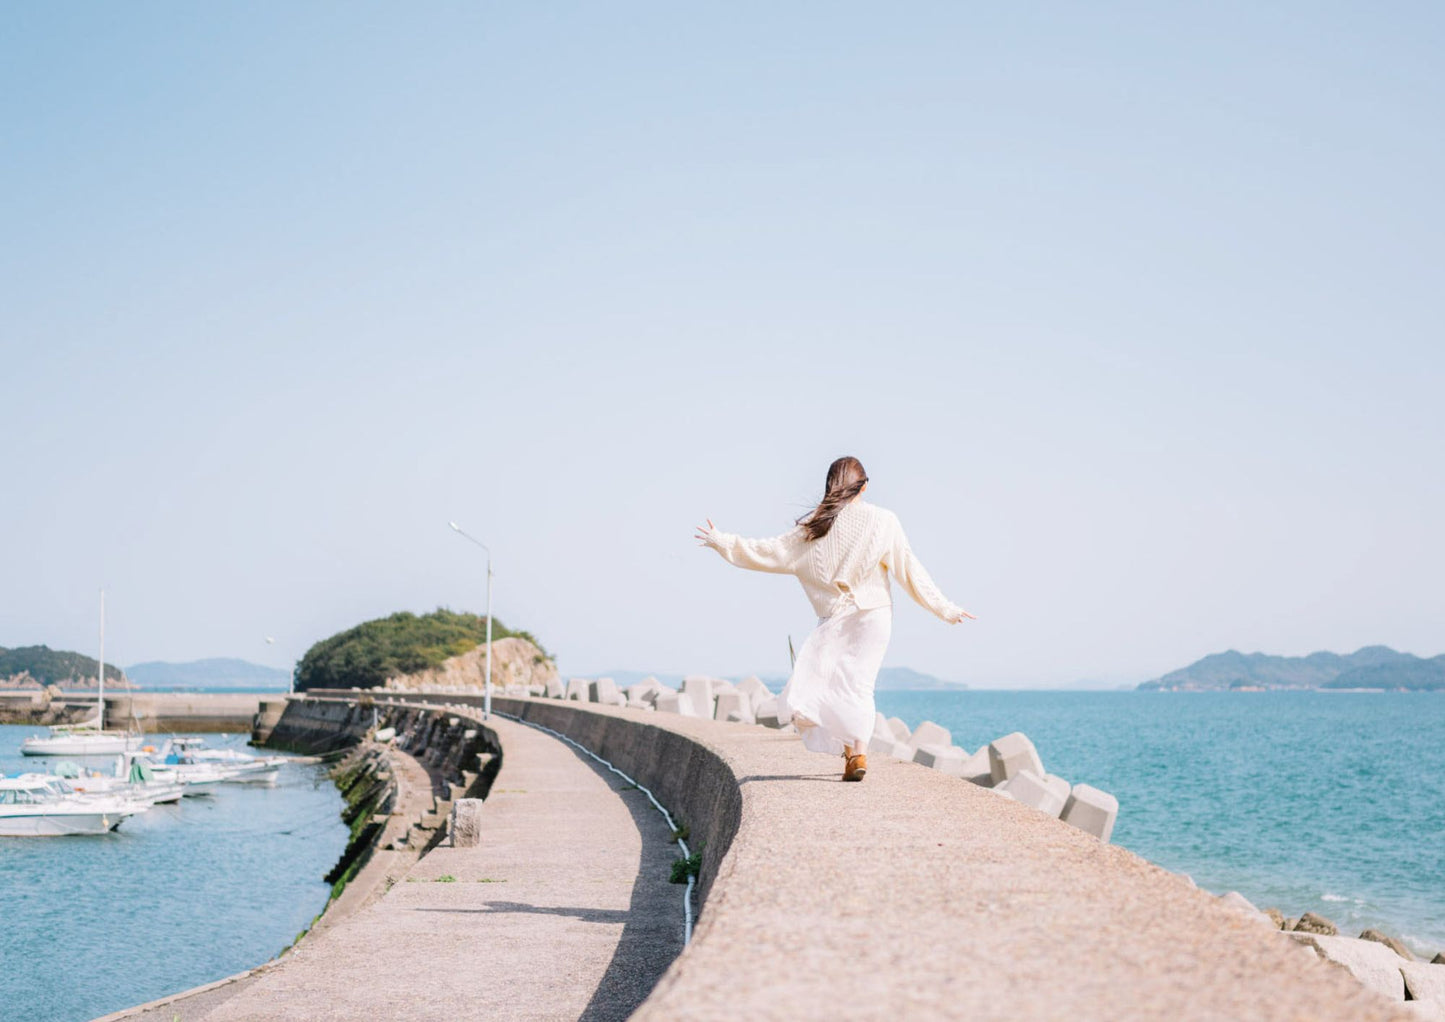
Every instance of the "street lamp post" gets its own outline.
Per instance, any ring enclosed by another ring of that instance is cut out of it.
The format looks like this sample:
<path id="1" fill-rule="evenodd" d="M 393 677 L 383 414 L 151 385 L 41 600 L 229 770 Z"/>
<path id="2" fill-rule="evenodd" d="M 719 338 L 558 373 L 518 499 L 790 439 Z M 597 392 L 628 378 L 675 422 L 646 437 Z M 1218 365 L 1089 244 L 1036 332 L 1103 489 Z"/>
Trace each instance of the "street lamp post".
<path id="1" fill-rule="evenodd" d="M 294 694 L 295 673 L 296 673 L 294 661 L 290 666 L 288 680 L 288 694 Z M 272 636 L 267 636 L 264 641 L 269 645 L 277 645 L 275 640 Z"/>
<path id="2" fill-rule="evenodd" d="M 490 548 L 484 543 L 464 531 L 454 520 L 448 523 L 453 531 L 485 550 L 487 561 L 486 630 L 486 665 L 483 716 L 485 720 L 490 718 L 492 690 L 492 581 L 493 577 Z"/>

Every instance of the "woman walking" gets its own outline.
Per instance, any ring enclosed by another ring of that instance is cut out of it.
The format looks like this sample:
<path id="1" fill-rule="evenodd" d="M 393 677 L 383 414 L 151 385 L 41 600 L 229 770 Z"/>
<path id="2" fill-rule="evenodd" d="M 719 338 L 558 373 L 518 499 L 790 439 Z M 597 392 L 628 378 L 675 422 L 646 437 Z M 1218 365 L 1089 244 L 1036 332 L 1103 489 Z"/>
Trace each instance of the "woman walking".
<path id="1" fill-rule="evenodd" d="M 858 458 L 842 457 L 830 464 L 823 499 L 788 532 L 773 539 L 747 539 L 717 530 L 709 519 L 695 537 L 736 567 L 797 576 L 820 619 L 798 653 L 791 678 L 779 697 L 779 720 L 792 720 L 808 749 L 846 757 L 843 781 L 861 781 L 866 772 L 866 750 L 875 722 L 874 685 L 891 633 L 890 573 L 913 599 L 949 624 L 975 618 L 943 595 L 911 550 L 896 514 L 860 500 L 869 480 Z"/>

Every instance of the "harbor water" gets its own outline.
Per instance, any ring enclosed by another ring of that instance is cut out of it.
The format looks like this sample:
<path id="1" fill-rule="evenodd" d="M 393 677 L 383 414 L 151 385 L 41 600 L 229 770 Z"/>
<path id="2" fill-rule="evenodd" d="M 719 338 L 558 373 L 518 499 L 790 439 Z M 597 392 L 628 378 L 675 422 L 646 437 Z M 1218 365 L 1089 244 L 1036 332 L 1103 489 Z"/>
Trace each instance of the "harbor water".
<path id="1" fill-rule="evenodd" d="M 1332 919 L 1350 937 L 1371 926 L 1397 936 L 1428 958 L 1445 946 L 1445 693 L 1339 693 L 1317 692 L 1195 693 L 965 691 L 877 693 L 879 711 L 914 725 L 927 718 L 950 729 L 955 743 L 972 750 L 1005 733 L 1022 730 L 1034 741 L 1047 771 L 1112 792 L 1121 804 L 1113 841 L 1216 892 L 1237 890 L 1259 907 L 1277 906 L 1289 917 L 1311 910 Z"/>
<path id="2" fill-rule="evenodd" d="M 338 817 L 343 804 L 322 765 L 285 765 L 274 788 L 221 784 L 211 796 L 185 798 L 126 820 L 118 830 L 104 836 L 0 839 L 0 1017 L 55 1022 L 85 1020 L 243 971 L 264 962 L 288 946 L 325 906 L 331 889 L 322 879 L 344 850 L 348 830 Z M 21 739 L 44 729 L 0 725 L 0 774 L 45 771 L 54 761 L 49 757 L 26 758 L 18 754 Z M 245 735 L 207 735 L 211 748 L 245 748 Z M 86 760 L 87 765 L 109 767 L 114 757 Z"/>

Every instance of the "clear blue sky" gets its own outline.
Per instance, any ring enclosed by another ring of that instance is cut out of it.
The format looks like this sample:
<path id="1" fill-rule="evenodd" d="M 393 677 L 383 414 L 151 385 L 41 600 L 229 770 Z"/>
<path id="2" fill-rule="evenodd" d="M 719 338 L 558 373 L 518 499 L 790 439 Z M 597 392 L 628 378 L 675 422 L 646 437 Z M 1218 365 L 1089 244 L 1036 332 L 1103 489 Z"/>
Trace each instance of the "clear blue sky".
<path id="1" fill-rule="evenodd" d="M 786 641 L 812 626 L 807 600 L 791 580 L 736 571 L 689 539 L 704 514 L 732 532 L 775 534 L 817 497 L 830 459 L 856 453 L 944 590 L 981 619 L 953 629 L 900 601 L 889 661 L 983 686 L 1139 681 L 1226 647 L 1294 654 L 1381 642 L 1425 655 L 1444 651 L 1445 227 L 1445 16 L 1438 4 L 733 4 L 729 5 L 12 4 L 0 11 L 0 398 L 0 642 L 94 650 L 96 589 L 110 591 L 109 650 L 121 663 L 227 655 L 280 664 L 331 632 L 397 609 L 482 608 L 481 554 L 446 529 L 452 517 L 495 546 L 498 618 L 541 635 L 570 674 L 618 669 L 785 673 Z"/>

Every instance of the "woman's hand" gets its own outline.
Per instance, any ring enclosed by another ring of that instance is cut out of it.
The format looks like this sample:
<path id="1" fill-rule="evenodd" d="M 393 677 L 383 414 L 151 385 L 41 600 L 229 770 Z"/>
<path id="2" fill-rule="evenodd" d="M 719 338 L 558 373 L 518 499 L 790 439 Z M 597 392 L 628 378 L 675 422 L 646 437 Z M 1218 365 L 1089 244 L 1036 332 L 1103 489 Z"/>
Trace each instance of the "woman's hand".
<path id="1" fill-rule="evenodd" d="M 960 623 L 964 620 L 977 620 L 976 616 L 960 608 L 959 607 L 957 615 L 952 619 L 951 623 L 956 624 Z"/>
<path id="2" fill-rule="evenodd" d="M 710 547 L 716 547 L 714 536 L 717 530 L 711 520 L 706 518 L 707 526 L 697 526 L 696 529 L 695 539 L 699 540 L 699 546 Z"/>

